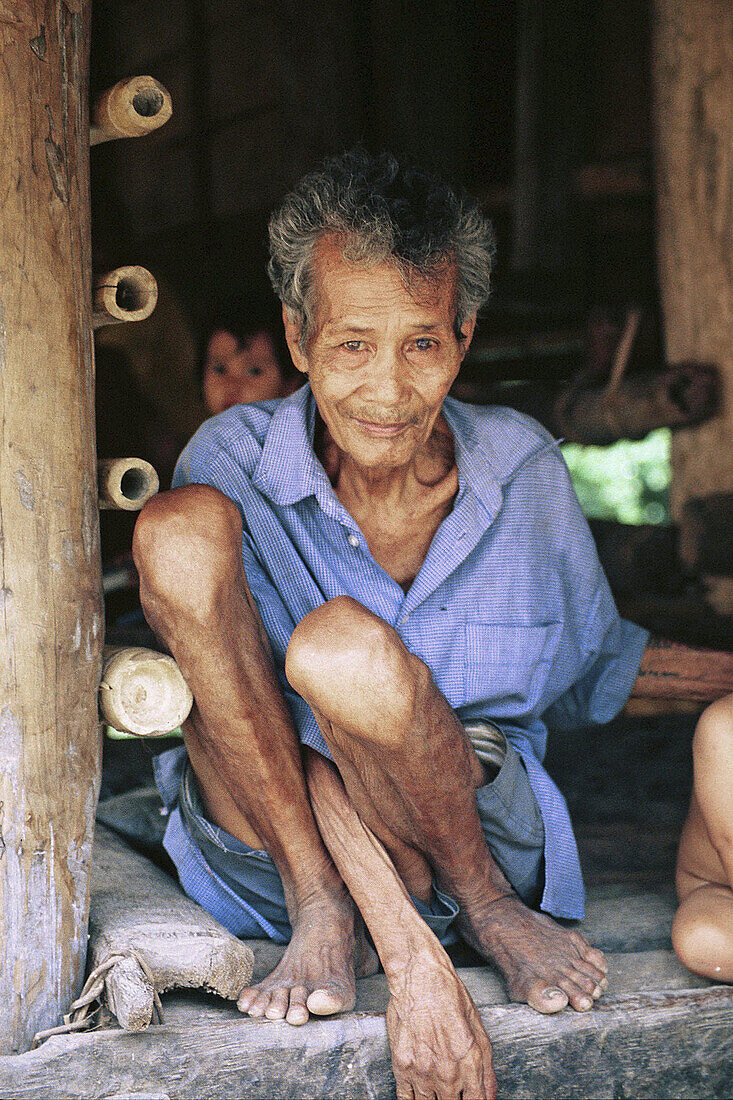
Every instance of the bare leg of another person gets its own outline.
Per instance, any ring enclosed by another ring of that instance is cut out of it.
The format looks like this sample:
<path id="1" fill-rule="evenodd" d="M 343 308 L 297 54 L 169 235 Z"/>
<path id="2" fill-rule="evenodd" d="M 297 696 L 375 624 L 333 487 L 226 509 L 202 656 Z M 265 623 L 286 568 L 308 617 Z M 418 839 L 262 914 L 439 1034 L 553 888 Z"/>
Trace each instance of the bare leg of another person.
<path id="1" fill-rule="evenodd" d="M 694 783 L 689 813 L 682 833 L 678 855 L 676 880 L 680 906 L 673 921 L 672 938 L 676 954 L 690 970 L 720 982 L 733 982 L 733 694 L 710 705 L 699 719 L 693 743 Z"/>
<path id="2" fill-rule="evenodd" d="M 399 1100 L 427 1097 L 449 1100 L 461 1096 L 475 1100 L 492 1100 L 496 1095 L 496 1081 L 492 1065 L 491 1046 L 476 1009 L 443 948 L 417 912 L 383 845 L 360 819 L 334 766 L 310 749 L 305 762 L 311 799 L 321 834 L 374 939 L 388 982 L 391 997 L 386 1020 Z"/>
<path id="3" fill-rule="evenodd" d="M 141 601 L 148 621 L 172 652 L 193 691 L 196 704 L 185 729 L 186 744 L 207 811 L 213 821 L 250 846 L 269 851 L 281 875 L 293 936 L 278 967 L 267 979 L 243 993 L 239 1006 L 252 1015 L 304 1024 L 310 1012 L 329 1014 L 353 1007 L 355 965 L 360 972 L 374 971 L 375 960 L 362 935 L 355 936 L 353 904 L 324 846 L 313 817 L 302 766 L 299 743 L 274 670 L 269 644 L 244 577 L 241 553 L 242 526 L 237 506 L 214 488 L 192 485 L 154 497 L 141 513 L 135 530 L 134 553 L 141 580 Z"/>
<path id="4" fill-rule="evenodd" d="M 511 999 L 526 1002 L 540 1012 L 555 1012 L 569 1004 L 577 1010 L 588 1010 L 607 984 L 605 959 L 575 931 L 566 931 L 542 914 L 531 911 L 517 898 L 488 850 L 478 817 L 474 792 L 485 780 L 483 769 L 453 711 L 435 685 L 425 664 L 408 651 L 394 630 L 354 600 L 340 596 L 311 613 L 295 628 L 287 654 L 286 671 L 289 681 L 313 708 L 352 802 L 361 819 L 385 845 L 410 892 L 424 899 L 430 887 L 431 867 L 440 885 L 460 903 L 459 927 L 465 939 L 503 972 Z"/>

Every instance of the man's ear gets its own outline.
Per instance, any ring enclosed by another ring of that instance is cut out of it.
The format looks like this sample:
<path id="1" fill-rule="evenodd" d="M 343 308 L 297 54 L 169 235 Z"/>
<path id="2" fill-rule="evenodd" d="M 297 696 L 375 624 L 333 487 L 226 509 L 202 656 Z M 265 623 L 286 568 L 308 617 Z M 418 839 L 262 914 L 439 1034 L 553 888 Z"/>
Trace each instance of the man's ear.
<path id="1" fill-rule="evenodd" d="M 301 330 L 300 324 L 293 319 L 285 305 L 282 305 L 282 311 L 283 321 L 286 339 L 293 363 L 297 370 L 304 374 L 308 374 L 308 362 L 300 346 Z"/>
<path id="2" fill-rule="evenodd" d="M 462 336 L 460 340 L 461 356 L 461 361 L 463 361 L 470 346 L 476 326 L 477 314 L 475 313 L 470 317 L 465 319 L 461 327 Z"/>

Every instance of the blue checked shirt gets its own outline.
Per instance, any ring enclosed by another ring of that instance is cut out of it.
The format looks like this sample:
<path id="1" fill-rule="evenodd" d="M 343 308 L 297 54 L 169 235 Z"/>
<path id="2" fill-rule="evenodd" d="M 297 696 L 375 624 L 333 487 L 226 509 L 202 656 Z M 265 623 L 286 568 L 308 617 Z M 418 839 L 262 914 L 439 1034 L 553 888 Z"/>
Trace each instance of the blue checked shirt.
<path id="1" fill-rule="evenodd" d="M 560 729 L 607 722 L 620 711 L 635 680 L 648 634 L 619 617 L 558 446 L 551 436 L 532 419 L 506 408 L 472 406 L 447 398 L 442 411 L 454 437 L 460 487 L 452 510 L 440 524 L 422 566 L 407 594 L 375 561 L 356 522 L 339 501 L 312 447 L 317 406 L 308 384 L 285 400 L 236 406 L 204 423 L 183 451 L 174 474 L 174 487 L 196 482 L 216 487 L 240 506 L 244 526 L 243 555 L 246 576 L 272 645 L 280 681 L 302 741 L 330 757 L 310 707 L 289 687 L 284 672 L 285 653 L 295 624 L 325 601 L 345 593 L 391 624 L 408 648 L 428 665 L 436 683 L 461 720 L 487 718 L 497 722 L 523 759 L 545 823 L 545 886 L 541 907 L 555 916 L 580 919 L 584 911 L 584 892 L 577 850 L 565 801 L 543 766 L 548 726 Z"/>

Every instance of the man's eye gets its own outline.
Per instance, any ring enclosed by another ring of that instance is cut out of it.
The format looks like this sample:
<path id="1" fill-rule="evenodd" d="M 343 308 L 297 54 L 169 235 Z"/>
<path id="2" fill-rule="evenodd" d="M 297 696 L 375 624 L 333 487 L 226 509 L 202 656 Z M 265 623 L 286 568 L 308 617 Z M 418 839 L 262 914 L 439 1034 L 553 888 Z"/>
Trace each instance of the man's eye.
<path id="1" fill-rule="evenodd" d="M 257 377 L 262 376 L 263 372 L 262 368 L 254 366 L 249 368 L 248 372 L 251 377 Z"/>
<path id="2" fill-rule="evenodd" d="M 346 348 L 349 352 L 357 352 L 363 350 L 363 342 L 359 340 L 352 340 L 344 342 L 342 346 Z"/>
<path id="3" fill-rule="evenodd" d="M 435 343 L 432 339 L 428 338 L 417 338 L 414 342 L 415 347 L 420 351 L 428 350 L 433 347 Z"/>
<path id="4" fill-rule="evenodd" d="M 226 365 L 222 363 L 212 363 L 209 368 L 214 374 L 222 376 L 226 375 L 227 371 Z"/>

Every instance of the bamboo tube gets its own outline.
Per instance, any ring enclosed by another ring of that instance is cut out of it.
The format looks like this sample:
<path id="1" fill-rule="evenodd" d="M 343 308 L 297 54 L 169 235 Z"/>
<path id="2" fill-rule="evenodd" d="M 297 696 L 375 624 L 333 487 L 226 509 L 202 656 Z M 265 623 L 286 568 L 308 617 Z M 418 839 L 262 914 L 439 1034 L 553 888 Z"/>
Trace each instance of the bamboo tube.
<path id="1" fill-rule="evenodd" d="M 172 103 L 170 94 L 164 86 L 150 76 L 137 76 L 120 81 L 103 93 L 95 102 L 92 108 L 90 135 L 90 145 L 94 145 L 119 138 L 143 136 L 159 128 L 167 122 L 172 114 Z"/>
<path id="2" fill-rule="evenodd" d="M 147 461 L 137 458 L 116 458 L 97 462 L 99 507 L 103 509 L 113 509 L 131 511 L 139 511 L 150 498 L 159 491 L 159 478 L 153 466 Z"/>
<path id="3" fill-rule="evenodd" d="M 98 278 L 95 283 L 93 298 L 93 327 L 96 329 L 105 325 L 143 320 L 151 315 L 157 303 L 158 291 L 156 279 L 148 270 L 140 266 L 131 265 L 115 269 Z"/>
<path id="4" fill-rule="evenodd" d="M 189 714 L 193 703 L 193 696 L 174 659 L 167 655 L 141 647 L 126 647 L 118 648 L 106 646 L 104 650 L 104 666 L 99 691 L 99 709 L 104 720 L 116 730 L 144 737 L 162 736 L 179 727 Z"/>

